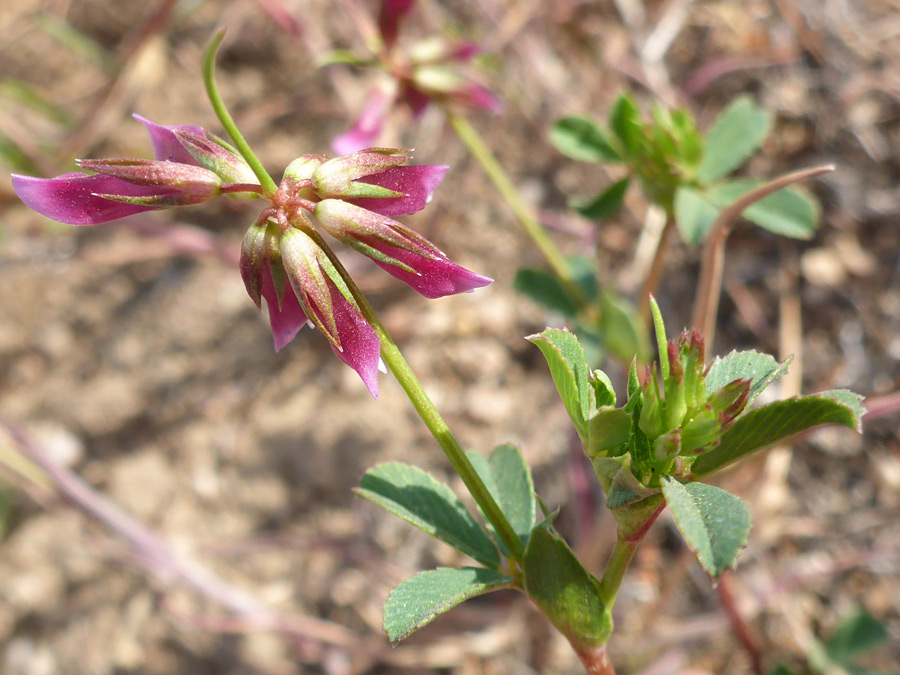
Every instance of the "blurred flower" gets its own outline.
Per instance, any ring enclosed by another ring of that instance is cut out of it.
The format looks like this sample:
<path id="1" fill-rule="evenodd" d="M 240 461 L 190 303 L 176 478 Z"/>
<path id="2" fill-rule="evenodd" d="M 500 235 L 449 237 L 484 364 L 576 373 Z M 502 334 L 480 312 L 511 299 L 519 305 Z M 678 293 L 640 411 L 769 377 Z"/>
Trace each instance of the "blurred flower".
<path id="1" fill-rule="evenodd" d="M 350 129 L 333 140 L 332 146 L 337 154 L 347 154 L 373 146 L 384 125 L 385 119 L 393 106 L 400 104 L 408 106 L 417 119 L 431 101 L 441 104 L 461 104 L 472 108 L 485 109 L 497 113 L 502 112 L 502 105 L 497 97 L 471 77 L 463 73 L 461 68 L 473 59 L 482 49 L 474 42 L 432 38 L 412 43 L 405 49 L 398 45 L 398 37 L 401 23 L 414 6 L 414 0 L 382 0 L 378 21 L 378 35 L 369 41 L 374 54 L 372 59 L 349 59 L 350 63 L 378 65 L 390 74 L 392 80 L 389 85 L 373 88 L 368 94 L 362 111 Z"/>
<path id="2" fill-rule="evenodd" d="M 325 335 L 336 355 L 357 372 L 373 396 L 377 396 L 380 343 L 315 225 L 373 259 L 375 263 L 429 299 L 467 291 L 490 284 L 491 280 L 454 264 L 432 243 L 392 218 L 422 210 L 448 170 L 443 166 L 405 166 L 410 154 L 400 150 L 372 149 L 333 159 L 318 155 L 303 155 L 289 164 L 275 194 L 265 195 L 252 169 L 230 145 L 197 126 L 164 127 L 140 118 L 150 133 L 156 159 L 79 160 L 79 166 L 95 174 L 72 173 L 49 179 L 14 175 L 13 186 L 20 198 L 30 207 L 53 220 L 78 225 L 98 224 L 152 209 L 205 202 L 222 194 L 266 199 L 269 203 L 244 236 L 239 267 L 248 293 L 258 307 L 265 301 L 277 351 L 290 342 L 304 325 L 311 322 Z"/>

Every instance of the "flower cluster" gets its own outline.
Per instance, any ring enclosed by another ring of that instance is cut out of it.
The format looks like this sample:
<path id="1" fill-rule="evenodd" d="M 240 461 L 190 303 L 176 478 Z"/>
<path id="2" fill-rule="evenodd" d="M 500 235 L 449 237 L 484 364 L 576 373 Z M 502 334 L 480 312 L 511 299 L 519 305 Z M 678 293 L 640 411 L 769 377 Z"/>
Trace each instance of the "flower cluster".
<path id="1" fill-rule="evenodd" d="M 430 102 L 447 103 L 459 103 L 466 106 L 500 112 L 503 104 L 489 91 L 459 69 L 481 52 L 480 46 L 470 41 L 454 41 L 441 38 L 433 38 L 415 42 L 404 48 L 398 46 L 399 26 L 414 6 L 414 0 L 383 0 L 378 19 L 378 35 L 372 46 L 376 62 L 392 76 L 389 82 L 373 89 L 368 94 L 363 109 L 350 130 L 334 139 L 332 146 L 337 154 L 348 154 L 372 146 L 381 132 L 388 112 L 396 104 L 406 105 L 412 112 L 414 117 L 419 117 Z"/>
<path id="2" fill-rule="evenodd" d="M 372 149 L 332 159 L 317 155 L 303 155 L 289 165 L 279 186 L 272 194 L 265 193 L 252 169 L 234 147 L 205 130 L 194 126 L 160 126 L 139 117 L 150 133 L 156 159 L 80 160 L 77 165 L 93 174 L 72 173 L 49 179 L 13 175 L 13 188 L 25 204 L 53 220 L 74 225 L 92 225 L 159 208 L 202 203 L 222 194 L 266 199 L 269 203 L 244 237 L 240 267 L 246 289 L 258 307 L 265 300 L 277 351 L 289 343 L 304 325 L 311 321 L 327 338 L 335 354 L 358 373 L 374 397 L 378 394 L 377 373 L 380 351 L 379 340 L 316 226 L 373 259 L 375 263 L 429 299 L 467 291 L 490 284 L 491 280 L 454 264 L 435 245 L 392 218 L 422 210 L 447 171 L 447 166 L 405 166 L 410 153 L 391 149 Z"/>
<path id="3" fill-rule="evenodd" d="M 751 381 L 747 379 L 737 379 L 710 393 L 707 392 L 706 375 L 708 368 L 704 368 L 704 342 L 697 330 L 683 333 L 679 339 L 668 342 L 668 372 L 661 373 L 663 389 L 660 393 L 656 364 L 646 374 L 643 385 L 643 406 L 640 412 L 639 427 L 650 443 L 655 461 L 663 466 L 678 457 L 690 460 L 717 445 L 722 435 L 748 405 Z"/>

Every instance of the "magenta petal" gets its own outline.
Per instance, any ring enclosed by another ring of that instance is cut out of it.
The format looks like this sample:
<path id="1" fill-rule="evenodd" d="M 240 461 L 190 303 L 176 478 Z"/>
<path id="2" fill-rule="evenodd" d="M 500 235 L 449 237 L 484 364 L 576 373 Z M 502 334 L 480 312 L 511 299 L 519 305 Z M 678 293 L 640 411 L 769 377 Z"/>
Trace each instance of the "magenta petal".
<path id="1" fill-rule="evenodd" d="M 462 101 L 472 107 L 487 110 L 496 114 L 500 114 L 504 112 L 505 107 L 500 99 L 487 89 L 475 83 L 469 83 L 464 89 L 453 94 L 454 98 Z"/>
<path id="2" fill-rule="evenodd" d="M 427 298 L 436 298 L 470 291 L 490 284 L 492 279 L 475 273 L 456 264 L 443 256 L 425 257 L 409 251 L 386 245 L 378 241 L 367 241 L 371 246 L 400 261 L 418 273 L 413 273 L 398 267 L 373 258 L 373 261 L 390 274 L 399 279 Z"/>
<path id="3" fill-rule="evenodd" d="M 375 142 L 383 127 L 390 98 L 386 92 L 377 88 L 369 92 L 363 109 L 350 130 L 336 137 L 332 142 L 332 148 L 337 155 L 349 155 L 374 146 Z"/>
<path id="4" fill-rule="evenodd" d="M 150 136 L 156 159 L 162 161 L 170 161 L 193 165 L 199 165 L 195 158 L 182 146 L 174 132 L 179 131 L 186 131 L 198 135 L 203 136 L 207 133 L 201 128 L 193 125 L 167 126 L 158 125 L 136 114 L 132 116 L 145 125 Z"/>
<path id="5" fill-rule="evenodd" d="M 337 288 L 332 285 L 330 291 L 333 313 L 342 350 L 332 345 L 333 351 L 342 361 L 356 371 L 373 397 L 378 398 L 378 384 L 377 377 L 380 354 L 380 342 L 373 329 L 353 305 L 349 303 Z"/>
<path id="6" fill-rule="evenodd" d="M 405 84 L 400 95 L 399 99 L 408 105 L 412 112 L 413 118 L 416 119 L 422 115 L 430 102 L 430 97 L 420 90 L 408 84 Z"/>
<path id="7" fill-rule="evenodd" d="M 294 339 L 297 333 L 308 323 L 308 319 L 289 284 L 286 289 L 281 307 L 278 306 L 278 300 L 273 281 L 267 265 L 263 267 L 261 295 L 265 299 L 270 323 L 273 334 L 275 350 L 279 351 Z"/>
<path id="8" fill-rule="evenodd" d="M 445 166 L 435 166 L 417 165 L 415 166 L 400 166 L 391 168 L 381 173 L 370 175 L 360 179 L 359 181 L 384 187 L 394 191 L 404 193 L 403 197 L 387 198 L 363 198 L 344 200 L 350 203 L 380 214 L 391 217 L 401 216 L 419 211 L 430 201 L 434 191 L 444 178 L 449 167 Z"/>
<path id="9" fill-rule="evenodd" d="M 177 195 L 178 191 L 163 189 L 157 186 L 141 186 L 111 176 L 71 173 L 48 179 L 17 175 L 12 175 L 12 185 L 19 198 L 29 207 L 52 220 L 73 225 L 91 225 L 110 221 L 158 208 L 128 204 L 99 197 L 98 194 L 119 195 L 125 197 L 155 196 L 163 194 Z"/>
<path id="10" fill-rule="evenodd" d="M 482 47 L 477 43 L 470 41 L 462 41 L 452 44 L 449 50 L 448 60 L 453 60 L 459 62 L 465 62 L 470 60 L 475 56 L 482 52 Z"/>
<path id="11" fill-rule="evenodd" d="M 399 25 L 401 21 L 409 12 L 414 4 L 415 0 L 382 0 L 378 21 L 379 30 L 386 47 L 390 49 L 396 42 L 399 30 Z"/>

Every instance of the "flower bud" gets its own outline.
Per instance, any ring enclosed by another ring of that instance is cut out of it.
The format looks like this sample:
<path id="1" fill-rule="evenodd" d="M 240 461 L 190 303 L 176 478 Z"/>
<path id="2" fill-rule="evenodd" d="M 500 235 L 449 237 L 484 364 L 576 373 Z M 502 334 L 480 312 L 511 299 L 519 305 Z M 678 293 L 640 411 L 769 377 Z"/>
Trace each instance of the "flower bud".
<path id="1" fill-rule="evenodd" d="M 639 427 L 650 440 L 654 440 L 668 430 L 665 425 L 664 414 L 664 405 L 661 399 L 658 383 L 656 363 L 649 369 L 643 387 L 643 403 L 639 420 Z"/>
<path id="2" fill-rule="evenodd" d="M 259 309 L 261 306 L 261 297 L 263 285 L 263 269 L 267 262 L 266 239 L 267 241 L 268 219 L 255 223 L 248 229 L 242 243 L 240 259 L 240 272 L 247 292 Z"/>
<path id="3" fill-rule="evenodd" d="M 708 404 L 713 411 L 718 414 L 721 425 L 725 428 L 731 424 L 737 416 L 741 414 L 748 403 L 751 379 L 739 379 L 725 385 L 708 396 Z"/>
<path id="4" fill-rule="evenodd" d="M 703 406 L 682 428 L 681 446 L 682 444 L 681 454 L 685 455 L 696 454 L 699 450 L 706 449 L 713 444 L 718 444 L 719 438 L 722 431 L 717 414 L 708 406 Z"/>
<path id="5" fill-rule="evenodd" d="M 290 179 L 296 182 L 307 181 L 312 180 L 316 171 L 327 159 L 325 155 L 313 154 L 305 154 L 293 160 L 286 168 L 283 175 L 284 179 Z"/>
<path id="6" fill-rule="evenodd" d="M 653 444 L 653 449 L 654 459 L 661 464 L 666 464 L 677 456 L 681 450 L 681 437 L 682 433 L 680 429 L 676 429 L 656 438 Z"/>
<path id="7" fill-rule="evenodd" d="M 135 159 L 112 159 L 110 160 L 77 160 L 78 166 L 84 169 L 139 185 L 159 188 L 158 193 L 147 195 L 115 194 L 116 193 L 97 195 L 107 199 L 123 203 L 146 206 L 170 206 L 198 204 L 214 198 L 220 194 L 222 181 L 215 173 L 202 167 L 171 162 Z"/>
<path id="8" fill-rule="evenodd" d="M 202 129 L 196 131 L 189 128 L 180 128 L 173 132 L 176 138 L 197 162 L 201 166 L 206 168 L 213 172 L 227 183 L 258 185 L 259 180 L 244 158 L 231 146 L 225 141 Z"/>
<path id="9" fill-rule="evenodd" d="M 404 194 L 381 186 L 358 180 L 370 176 L 380 174 L 407 161 L 408 157 L 407 153 L 391 149 L 376 149 L 372 148 L 344 157 L 338 157 L 324 162 L 313 171 L 313 179 L 317 194 L 322 198 L 377 198 L 400 197 Z"/>
<path id="10" fill-rule="evenodd" d="M 380 353 L 380 342 L 374 331 L 363 316 L 349 289 L 325 253 L 311 237 L 300 229 L 291 228 L 281 236 L 280 249 L 285 271 L 293 292 L 306 314 L 327 337 L 335 354 L 358 373 L 372 395 L 377 397 L 378 388 L 377 376 Z"/>

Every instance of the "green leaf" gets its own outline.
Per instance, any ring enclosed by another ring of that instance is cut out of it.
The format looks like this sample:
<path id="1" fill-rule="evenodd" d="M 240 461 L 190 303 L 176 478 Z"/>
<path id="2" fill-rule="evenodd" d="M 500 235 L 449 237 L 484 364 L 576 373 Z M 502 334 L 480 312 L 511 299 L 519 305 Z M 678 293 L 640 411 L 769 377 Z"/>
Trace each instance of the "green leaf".
<path id="1" fill-rule="evenodd" d="M 521 268 L 516 273 L 513 284 L 514 289 L 544 307 L 568 317 L 575 317 L 578 312 L 578 304 L 568 293 L 564 286 L 560 283 L 556 276 L 547 271 L 527 268 Z"/>
<path id="2" fill-rule="evenodd" d="M 599 591 L 599 581 L 585 570 L 565 541 L 550 531 L 548 522 L 544 521 L 532 531 L 523 561 L 523 568 L 526 592 L 557 629 L 574 643 L 585 645 L 598 645 L 604 643 L 612 631 L 612 619 L 605 607 Z"/>
<path id="3" fill-rule="evenodd" d="M 610 126 L 613 132 L 618 138 L 626 150 L 625 155 L 637 155 L 641 147 L 643 128 L 640 112 L 632 98 L 627 95 L 621 95 L 612 106 L 610 113 Z"/>
<path id="4" fill-rule="evenodd" d="M 606 373 L 601 370 L 594 370 L 590 382 L 594 392 L 594 403 L 597 408 L 608 406 L 615 406 L 617 401 L 615 390 L 610 379 Z"/>
<path id="5" fill-rule="evenodd" d="M 864 409 L 861 404 L 862 397 L 846 390 L 836 390 L 803 397 L 797 397 L 773 403 L 751 411 L 743 415 L 723 434 L 719 445 L 697 459 L 690 467 L 694 476 L 704 476 L 756 451 L 800 433 L 819 426 L 829 424 L 841 425 L 859 431 L 861 427 L 861 419 Z"/>
<path id="6" fill-rule="evenodd" d="M 640 361 L 646 361 L 650 351 L 647 332 L 643 322 L 632 304 L 612 291 L 606 290 L 601 293 L 600 302 L 600 308 L 601 314 L 599 328 L 606 350 L 624 362 L 630 362 L 636 355 Z"/>
<path id="7" fill-rule="evenodd" d="M 589 367 L 593 367 L 602 362 L 605 356 L 606 352 L 602 335 L 596 322 L 588 321 L 583 317 L 575 320 L 572 330 L 576 336 L 583 349 L 585 356 L 585 360 Z"/>
<path id="8" fill-rule="evenodd" d="M 836 661 L 844 663 L 853 656 L 876 647 L 888 638 L 888 633 L 885 625 L 867 612 L 863 610 L 856 613 L 843 622 L 836 630 L 828 641 L 826 646 L 829 656 Z"/>
<path id="9" fill-rule="evenodd" d="M 706 138 L 704 157 L 697 172 L 697 179 L 702 183 L 709 184 L 730 173 L 737 168 L 756 151 L 771 131 L 772 125 L 772 116 L 760 108 L 749 96 L 741 96 L 736 99 L 720 114 Z"/>
<path id="10" fill-rule="evenodd" d="M 695 245 L 701 242 L 708 234 L 716 218 L 720 215 L 720 210 L 707 201 L 701 193 L 692 188 L 682 186 L 676 190 L 674 204 L 674 211 L 676 223 L 680 234 L 683 240 L 690 245 Z"/>
<path id="11" fill-rule="evenodd" d="M 724 357 L 717 357 L 710 367 L 706 379 L 706 386 L 707 394 L 711 394 L 722 387 L 738 379 L 751 379 L 751 384 L 747 406 L 749 406 L 770 383 L 787 373 L 793 357 L 788 357 L 781 365 L 770 355 L 750 350 L 748 351 L 733 351 Z"/>
<path id="12" fill-rule="evenodd" d="M 725 570 L 733 566 L 739 553 L 746 545 L 751 523 L 751 517 L 747 506 L 737 497 L 717 487 L 700 483 L 683 484 L 671 477 L 663 477 L 662 490 L 677 527 L 703 568 L 715 582 Z"/>
<path id="13" fill-rule="evenodd" d="M 597 300 L 598 295 L 598 285 L 595 267 L 593 258 L 575 255 L 567 258 L 572 281 L 578 286 L 591 301 Z"/>
<path id="14" fill-rule="evenodd" d="M 563 118 L 557 121 L 550 133 L 550 141 L 561 153 L 573 159 L 595 163 L 621 161 L 621 157 L 604 131 L 593 121 L 584 117 L 573 116 Z"/>
<path id="15" fill-rule="evenodd" d="M 549 329 L 526 338 L 540 349 L 548 363 L 553 379 L 563 403 L 582 441 L 587 438 L 587 421 L 590 405 L 590 386 L 588 382 L 588 370 L 583 351 L 575 336 L 568 330 Z"/>
<path id="16" fill-rule="evenodd" d="M 742 217 L 773 233 L 792 238 L 806 240 L 812 238 L 818 226 L 820 215 L 820 208 L 816 199 L 806 191 L 796 187 L 781 189 L 743 210 Z M 724 209 L 742 195 L 761 184 L 758 180 L 747 180 L 728 181 L 706 191 L 706 197 L 712 204 Z"/>
<path id="17" fill-rule="evenodd" d="M 612 184 L 590 201 L 574 205 L 574 209 L 581 215 L 592 220 L 602 220 L 612 216 L 620 209 L 631 179 L 627 177 Z"/>
<path id="18" fill-rule="evenodd" d="M 632 416 L 624 410 L 609 406 L 599 408 L 590 417 L 588 427 L 589 431 L 586 452 L 589 457 L 607 456 L 611 453 L 614 457 L 623 453 L 615 450 L 624 450 L 624 446 L 632 436 Z"/>
<path id="19" fill-rule="evenodd" d="M 468 457 L 512 527 L 525 545 L 535 522 L 536 501 L 532 476 L 523 456 L 518 448 L 511 444 L 503 444 L 494 449 L 488 461 L 475 451 L 466 452 Z M 499 537 L 495 536 L 503 554 L 509 557 L 509 553 Z M 493 532 L 493 526 L 487 525 Z"/>
<path id="20" fill-rule="evenodd" d="M 794 672 L 783 665 L 778 665 L 772 670 L 768 672 L 768 675 L 796 675 Z"/>
<path id="21" fill-rule="evenodd" d="M 431 535 L 445 542 L 486 566 L 497 569 L 500 565 L 500 557 L 492 540 L 452 491 L 429 474 L 416 467 L 401 463 L 385 463 L 370 469 L 364 476 L 356 493 Z"/>
<path id="22" fill-rule="evenodd" d="M 422 572 L 405 580 L 392 590 L 385 603 L 383 624 L 391 642 L 395 644 L 420 628 L 426 625 L 439 615 L 470 598 L 513 585 L 513 578 L 501 573 L 483 568 L 464 567 L 460 568 L 443 568 Z"/>

